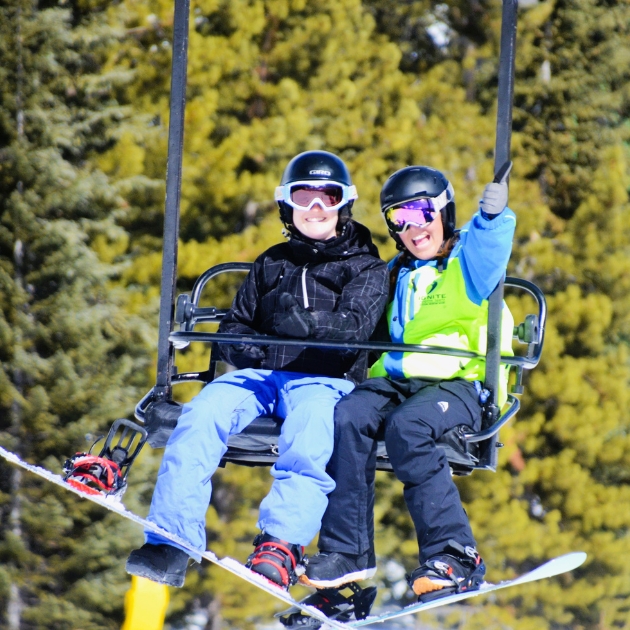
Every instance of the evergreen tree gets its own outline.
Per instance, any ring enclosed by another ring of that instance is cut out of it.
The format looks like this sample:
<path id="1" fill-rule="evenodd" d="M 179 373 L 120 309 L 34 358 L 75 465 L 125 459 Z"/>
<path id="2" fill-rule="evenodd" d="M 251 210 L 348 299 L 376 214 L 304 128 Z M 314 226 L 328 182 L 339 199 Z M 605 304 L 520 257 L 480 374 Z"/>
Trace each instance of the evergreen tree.
<path id="1" fill-rule="evenodd" d="M 524 593 L 517 620 L 509 610 L 486 607 L 483 613 L 514 627 L 557 627 L 610 628 L 628 626 L 629 578 L 627 566 L 619 559 L 627 556 L 628 486 L 627 339 L 627 260 L 630 237 L 628 218 L 628 163 L 623 141 L 626 137 L 627 65 L 618 61 L 628 54 L 627 31 L 630 16 L 626 3 L 593 4 L 554 2 L 534 6 L 522 15 L 517 58 L 515 164 L 526 180 L 514 180 L 510 196 L 520 221 L 512 263 L 513 273 L 533 279 L 547 293 L 550 310 L 543 361 L 526 383 L 522 412 L 502 436 L 507 446 L 498 475 L 473 477 L 460 484 L 483 552 L 498 577 L 507 577 L 560 552 L 583 548 L 590 556 L 586 567 L 550 585 L 531 585 Z M 479 87 L 482 98 L 487 98 L 487 84 Z M 487 625 L 487 616 L 479 619 L 478 626 Z"/>
<path id="2" fill-rule="evenodd" d="M 509 273 L 535 280 L 548 295 L 550 311 L 543 362 L 526 382 L 523 407 L 515 422 L 502 431 L 501 441 L 506 443 L 496 475 L 478 473 L 458 483 L 492 581 L 512 577 L 557 554 L 583 548 L 591 556 L 586 567 L 551 583 L 537 584 L 499 595 L 502 606 L 479 601 L 484 610 L 476 615 L 447 614 L 451 627 L 550 627 L 608 628 L 628 626 L 629 575 L 622 558 L 627 557 L 628 432 L 627 393 L 627 260 L 630 237 L 627 215 L 628 161 L 623 141 L 627 133 L 627 64 L 619 61 L 628 55 L 627 30 L 630 19 L 627 3 L 592 4 L 549 2 L 521 11 L 518 46 L 514 146 L 515 168 L 511 179 L 510 204 L 518 213 L 517 237 Z M 377 507 L 380 548 L 412 569 L 415 537 L 399 492 L 392 492 L 392 480 L 384 475 L 379 478 L 380 498 Z M 496 93 L 497 30 L 487 30 L 462 60 L 463 78 L 469 94 L 476 94 L 480 105 L 491 114 Z M 526 300 L 509 299 L 514 312 L 523 316 Z M 473 68 L 474 90 L 466 80 L 466 68 Z"/>
<path id="3" fill-rule="evenodd" d="M 552 0 L 521 10 L 511 203 L 520 218 L 511 272 L 535 280 L 549 295 L 550 317 L 543 363 L 527 381 L 522 412 L 501 437 L 505 445 L 496 475 L 479 473 L 458 482 L 492 580 L 507 578 L 561 552 L 582 548 L 592 556 L 588 570 L 498 596 L 500 605 L 478 599 L 479 615 L 449 611 L 446 620 L 453 627 L 622 627 L 627 624 L 627 511 L 623 506 L 628 489 L 627 347 L 627 157 L 622 144 L 627 132 L 627 4 Z M 84 433 L 110 424 L 112 410 L 128 411 L 144 382 L 142 343 L 132 315 L 140 315 L 156 329 L 173 8 L 171 2 L 75 3 L 66 11 L 14 1 L 3 9 L 2 66 L 2 217 L 0 225 L 2 284 L 0 402 L 4 410 L 3 440 L 26 456 L 54 467 Z M 484 184 L 492 178 L 499 4 L 454 0 L 444 3 L 275 0 L 198 1 L 192 7 L 179 278 L 183 290 L 209 265 L 230 260 L 249 260 L 282 237 L 272 192 L 287 161 L 299 151 L 318 147 L 339 153 L 348 163 L 360 193 L 354 216 L 371 228 L 385 258 L 395 253 L 378 212 L 378 192 L 387 175 L 406 164 L 423 163 L 442 169 L 455 184 L 459 225 L 470 218 Z M 109 627 L 121 616 L 124 557 L 134 545 L 129 537 L 108 538 L 105 525 L 126 533 L 125 526 L 50 490 L 40 499 L 40 485 L 14 475 L 3 480 L 3 570 L 0 589 L 10 619 L 62 629 L 75 616 L 84 627 Z M 190 570 L 186 587 L 173 593 L 169 620 L 177 624 L 193 612 L 207 617 L 207 627 L 250 627 L 278 608 L 275 601 L 205 564 Z M 268 471 L 229 466 L 216 474 L 207 525 L 212 550 L 244 560 L 251 550 L 258 505 L 270 485 Z M 417 546 L 398 482 L 385 474 L 379 476 L 377 548 L 381 567 L 390 558 L 413 569 Z M 147 452 L 132 473 L 126 503 L 146 512 L 160 453 Z M 208 350 L 195 345 L 177 358 L 180 369 L 204 367 Z M 120 27 L 105 56 L 101 43 L 108 29 L 94 27 L 95 19 Z M 228 285 L 219 282 L 206 299 L 222 306 L 229 304 Z M 35 506 L 48 506 L 51 533 L 41 527 Z M 526 308 L 523 300 L 509 299 L 517 315 Z M 88 561 L 83 541 L 97 539 Z M 121 103 L 136 115 L 127 119 Z"/>
<path id="4" fill-rule="evenodd" d="M 630 96 L 627 88 L 630 77 L 628 63 L 630 27 L 628 4 L 622 1 L 600 3 L 593 0 L 567 0 L 542 3 L 526 13 L 520 55 L 515 106 L 515 128 L 523 132 L 524 144 L 537 157 L 531 168 L 531 176 L 537 178 L 552 210 L 560 217 L 570 218 L 591 189 L 593 175 L 599 166 L 603 150 L 619 141 L 627 141 L 630 136 L 627 120 L 630 114 Z"/>
<path id="5" fill-rule="evenodd" d="M 88 447 L 85 436 L 104 430 L 116 416 L 128 414 L 146 381 L 148 335 L 140 321 L 126 312 L 123 293 L 113 282 L 124 261 L 116 256 L 128 238 L 115 221 L 124 211 L 124 201 L 90 158 L 110 145 L 111 131 L 125 115 L 112 96 L 116 75 L 97 75 L 104 61 L 104 46 L 111 35 L 98 24 L 98 10 L 90 23 L 77 4 L 64 9 L 18 0 L 5 3 L 0 10 L 0 50 L 2 81 L 0 92 L 0 338 L 0 443 L 30 461 L 60 472 L 65 457 Z M 128 547 L 129 527 L 111 515 L 4 463 L 0 465 L 0 626 L 11 629 L 119 628 L 123 594 L 128 584 L 120 560 Z"/>

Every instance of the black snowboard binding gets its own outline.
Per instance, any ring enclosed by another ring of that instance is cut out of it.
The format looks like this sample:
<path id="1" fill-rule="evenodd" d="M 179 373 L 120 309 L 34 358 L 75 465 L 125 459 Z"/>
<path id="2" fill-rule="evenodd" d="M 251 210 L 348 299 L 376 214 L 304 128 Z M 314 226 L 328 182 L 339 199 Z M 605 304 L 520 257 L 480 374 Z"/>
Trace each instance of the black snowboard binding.
<path id="1" fill-rule="evenodd" d="M 127 487 L 126 482 L 130 467 L 147 440 L 147 433 L 144 428 L 127 419 L 118 419 L 113 424 L 109 431 L 102 449 L 98 456 L 91 453 L 93 447 L 101 438 L 94 443 L 88 453 L 78 453 L 66 460 L 63 466 L 64 479 L 68 484 L 81 491 L 89 494 L 111 496 L 118 498 L 122 497 Z"/>
<path id="2" fill-rule="evenodd" d="M 354 581 L 337 588 L 320 589 L 299 602 L 318 609 L 328 617 L 334 620 L 344 622 L 350 621 L 353 615 L 356 620 L 364 619 L 368 616 L 377 594 L 377 588 L 373 586 L 362 588 Z M 301 612 L 298 608 L 293 607 L 275 615 L 286 628 L 297 628 L 316 629 L 321 627 L 322 622 Z M 348 595 L 341 594 L 345 589 L 349 589 L 353 592 Z"/>

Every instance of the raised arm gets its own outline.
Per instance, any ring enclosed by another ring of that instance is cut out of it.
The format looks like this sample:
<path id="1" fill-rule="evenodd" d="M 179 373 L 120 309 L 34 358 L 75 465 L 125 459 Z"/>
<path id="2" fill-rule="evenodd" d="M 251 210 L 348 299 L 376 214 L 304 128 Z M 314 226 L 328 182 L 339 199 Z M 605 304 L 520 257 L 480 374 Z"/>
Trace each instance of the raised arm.
<path id="1" fill-rule="evenodd" d="M 517 216 L 507 207 L 508 193 L 507 181 L 513 162 L 506 162 L 500 170 L 495 180 L 485 187 L 480 203 L 479 210 L 461 232 L 459 256 L 466 284 L 467 295 L 476 305 L 488 298 L 505 273 L 511 252 Z"/>
<path id="2" fill-rule="evenodd" d="M 461 232 L 459 257 L 466 285 L 467 295 L 475 304 L 480 304 L 482 300 L 487 299 L 505 273 L 512 249 L 512 244 L 516 223 L 516 215 L 508 207 L 499 214 L 491 218 L 485 218 L 479 210 Z"/>

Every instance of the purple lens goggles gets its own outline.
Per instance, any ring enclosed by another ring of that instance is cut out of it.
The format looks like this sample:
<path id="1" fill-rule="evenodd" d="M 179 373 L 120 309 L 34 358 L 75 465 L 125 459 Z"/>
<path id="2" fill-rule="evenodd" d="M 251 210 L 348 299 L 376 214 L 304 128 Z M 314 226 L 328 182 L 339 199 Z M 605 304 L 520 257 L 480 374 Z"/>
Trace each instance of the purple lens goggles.
<path id="1" fill-rule="evenodd" d="M 399 206 L 389 208 L 385 212 L 385 219 L 388 226 L 392 231 L 399 233 L 403 232 L 412 225 L 422 227 L 432 222 L 435 218 L 436 212 L 439 210 L 434 203 L 435 199 L 431 198 L 423 198 L 406 202 Z"/>

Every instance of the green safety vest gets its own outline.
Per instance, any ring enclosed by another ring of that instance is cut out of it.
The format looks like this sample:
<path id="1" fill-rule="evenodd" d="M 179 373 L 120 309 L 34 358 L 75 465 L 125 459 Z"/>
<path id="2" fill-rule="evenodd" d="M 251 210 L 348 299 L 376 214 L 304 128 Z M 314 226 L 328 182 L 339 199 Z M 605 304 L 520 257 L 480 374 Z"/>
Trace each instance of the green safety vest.
<path id="1" fill-rule="evenodd" d="M 403 280 L 399 272 L 399 281 L 408 283 L 406 287 L 397 287 L 398 298 L 388 305 L 387 313 L 390 331 L 396 318 L 403 330 L 403 342 L 407 344 L 419 344 L 465 350 L 485 354 L 487 338 L 488 301 L 484 299 L 479 306 L 469 299 L 466 293 L 465 281 L 458 257 L 452 257 L 444 271 L 440 272 L 437 267 L 427 265 L 409 271 Z M 485 381 L 485 359 L 457 357 L 438 354 L 388 352 L 382 355 L 369 371 L 369 377 L 422 377 L 436 379 L 451 379 L 460 378 L 471 381 Z M 512 343 L 514 321 L 511 313 L 504 302 L 501 333 L 501 354 L 513 356 Z M 507 390 L 509 367 L 502 365 L 500 369 L 499 390 L 497 401 L 501 407 L 507 399 Z"/>

